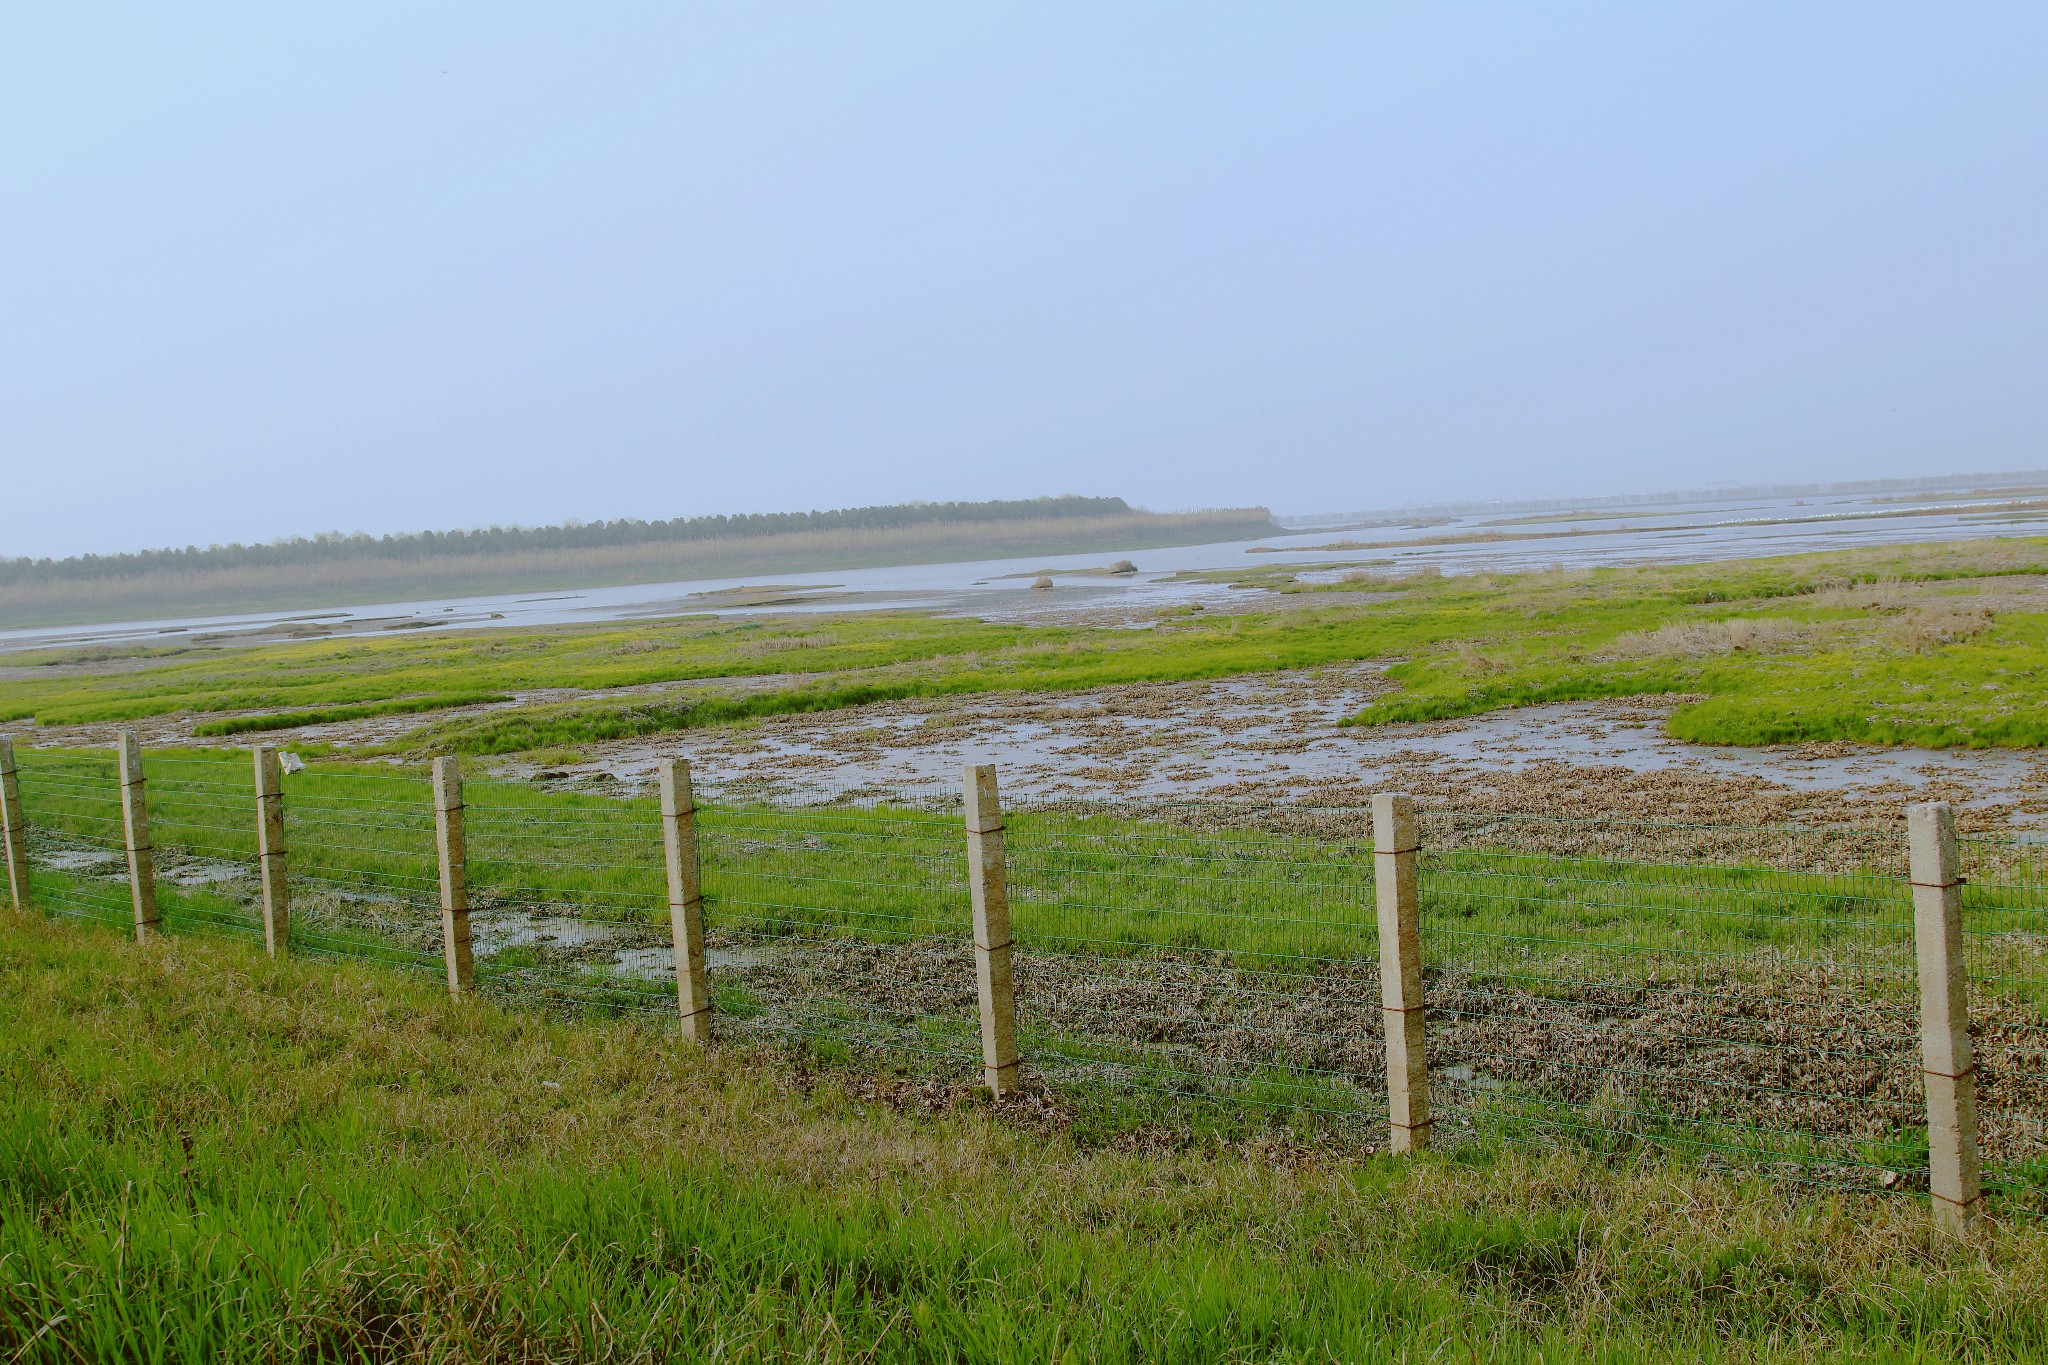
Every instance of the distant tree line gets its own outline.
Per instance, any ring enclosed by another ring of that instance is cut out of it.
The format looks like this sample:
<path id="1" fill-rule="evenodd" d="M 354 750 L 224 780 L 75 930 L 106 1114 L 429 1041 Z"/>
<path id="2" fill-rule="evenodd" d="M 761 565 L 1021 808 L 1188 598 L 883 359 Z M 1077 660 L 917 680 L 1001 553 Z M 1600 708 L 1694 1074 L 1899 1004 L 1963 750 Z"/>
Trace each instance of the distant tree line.
<path id="1" fill-rule="evenodd" d="M 190 571 L 475 557 L 554 550 L 739 539 L 827 530 L 883 530 L 941 524 L 1099 517 L 1132 514 L 1123 498 L 1063 496 L 1033 499 L 972 502 L 924 502 L 823 511 L 706 516 L 660 520 L 623 519 L 540 527 L 500 527 L 379 536 L 333 532 L 251 545 L 192 546 L 60 559 L 0 558 L 0 585 L 24 585 Z"/>

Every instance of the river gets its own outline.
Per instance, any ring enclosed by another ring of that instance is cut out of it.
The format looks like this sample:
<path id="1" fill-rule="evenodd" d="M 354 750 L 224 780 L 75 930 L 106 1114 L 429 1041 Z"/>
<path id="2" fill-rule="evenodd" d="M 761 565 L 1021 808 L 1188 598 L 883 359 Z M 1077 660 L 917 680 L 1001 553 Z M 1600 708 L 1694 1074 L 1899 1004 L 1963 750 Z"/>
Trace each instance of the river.
<path id="1" fill-rule="evenodd" d="M 221 644 L 424 628 L 477 629 L 623 621 L 684 614 L 736 615 L 890 609 L 1030 620 L 1105 608 L 1140 617 L 1156 607 L 1212 601 L 1236 592 L 1229 584 L 1182 574 L 1294 567 L 1313 580 L 1372 565 L 1396 572 L 1432 564 L 1446 573 L 1737 559 L 1821 550 L 1973 538 L 2048 535 L 2048 497 L 2026 490 L 1916 496 L 1823 494 L 1801 498 L 1730 498 L 1570 515 L 1516 516 L 1494 511 L 1449 517 L 1301 527 L 1253 540 L 1147 550 L 1015 558 L 367 604 L 328 611 L 279 611 L 0 631 L 0 652 L 181 638 Z M 1112 576 L 1105 569 L 1127 556 L 1138 572 Z M 1053 580 L 1050 591 L 1030 587 L 1040 574 Z"/>

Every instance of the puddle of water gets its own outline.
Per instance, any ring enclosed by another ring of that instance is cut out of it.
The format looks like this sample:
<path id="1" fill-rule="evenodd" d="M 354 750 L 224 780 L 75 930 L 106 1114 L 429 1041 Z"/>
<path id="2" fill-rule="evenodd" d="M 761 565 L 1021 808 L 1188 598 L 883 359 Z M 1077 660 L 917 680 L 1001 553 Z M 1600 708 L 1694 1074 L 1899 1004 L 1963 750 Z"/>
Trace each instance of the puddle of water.
<path id="1" fill-rule="evenodd" d="M 644 948 L 623 950 L 615 956 L 619 974 L 642 979 L 673 979 L 675 974 L 673 947 L 655 946 Z M 708 948 L 705 954 L 707 969 L 736 969 L 754 965 L 764 959 L 761 950 L 748 948 Z"/>
<path id="2" fill-rule="evenodd" d="M 605 943 L 619 936 L 620 927 L 563 916 L 534 915 L 524 910 L 473 915 L 471 920 L 472 950 L 478 956 L 488 956 L 512 947 L 545 943 L 565 948 Z"/>
<path id="3" fill-rule="evenodd" d="M 96 849 L 74 849 L 35 854 L 35 861 L 48 867 L 63 871 L 95 872 L 125 861 L 125 855 Z"/>
<path id="4" fill-rule="evenodd" d="M 176 885 L 188 887 L 212 885 L 254 877 L 254 869 L 242 864 L 227 862 L 200 862 L 181 865 L 173 869 L 158 869 L 158 876 Z"/>
<path id="5" fill-rule="evenodd" d="M 1402 766 L 1421 758 L 1455 769 L 1510 774 L 1542 763 L 1637 773 L 1759 778 L 1793 790 L 1854 792 L 1893 785 L 1909 790 L 1960 778 L 1971 790 L 1963 805 L 2019 804 L 2015 829 L 2048 823 L 2034 807 L 2048 771 L 2048 756 L 2024 750 L 1745 748 L 1698 746 L 1671 739 L 1662 729 L 1667 704 L 1576 703 L 1516 708 L 1449 725 L 1342 728 L 1337 723 L 1367 703 L 1370 680 L 1361 669 L 1357 686 L 1247 679 L 1161 691 L 1171 705 L 1131 707 L 1085 693 L 1033 702 L 1027 719 L 1006 699 L 936 711 L 944 728 L 925 728 L 926 713 L 805 718 L 802 724 L 762 726 L 736 743 L 721 735 L 679 736 L 609 748 L 590 762 L 627 784 L 651 783 L 659 756 L 680 752 L 691 758 L 707 796 L 725 782 L 761 782 L 797 803 L 821 776 L 857 772 L 864 783 L 905 790 L 958 784 L 962 763 L 992 761 L 1000 767 L 1005 791 L 1019 796 L 1201 798 L 1214 791 L 1241 796 L 1251 784 L 1272 800 L 1311 798 L 1319 783 L 1397 780 Z M 830 799 L 829 782 L 814 799 Z"/>
<path id="6" fill-rule="evenodd" d="M 623 950 L 614 957 L 619 975 L 640 979 L 672 979 L 675 974 L 673 949 L 664 947 Z"/>

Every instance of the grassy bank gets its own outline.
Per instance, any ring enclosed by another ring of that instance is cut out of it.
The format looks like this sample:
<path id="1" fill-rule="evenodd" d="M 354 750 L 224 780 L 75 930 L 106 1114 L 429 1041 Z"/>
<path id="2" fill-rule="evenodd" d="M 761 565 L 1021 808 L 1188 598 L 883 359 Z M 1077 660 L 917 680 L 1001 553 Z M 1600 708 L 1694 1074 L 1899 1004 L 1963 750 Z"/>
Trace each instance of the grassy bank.
<path id="1" fill-rule="evenodd" d="M 1797 1195 L 1648 1162 L 1483 1151 L 1411 1162 L 1300 1148 L 1281 1137 L 1185 1144 L 1168 1131 L 1100 1146 L 1077 1140 L 1043 1109 L 992 1112 L 967 1096 L 936 1096 L 857 1069 L 819 1069 L 790 1054 L 696 1050 L 649 1028 L 553 1023 L 474 1002 L 457 1008 L 428 985 L 366 967 L 277 965 L 234 945 L 178 941 L 144 950 L 98 932 L 0 923 L 0 1259 L 0 1343 L 19 1359 L 989 1359 L 2026 1360 L 2048 1351 L 2048 1240 L 2031 1228 L 2000 1230 L 1981 1253 L 1935 1243 L 1915 1203 Z"/>
<path id="2" fill-rule="evenodd" d="M 1262 611 L 1167 613 L 1148 630 L 1079 625 L 1034 626 L 897 614 L 652 621 L 631 626 L 430 633 L 216 651 L 186 647 L 122 658 L 92 653 L 15 656 L 0 689 L 0 722 L 31 718 L 43 725 L 96 723 L 186 712 L 208 725 L 316 723 L 339 707 L 445 705 L 434 698 L 556 689 L 607 690 L 696 681 L 707 687 L 544 702 L 433 720 L 396 745 L 399 750 L 492 753 L 562 746 L 893 699 L 1210 678 L 1365 661 L 1385 662 L 1398 689 L 1356 718 L 1361 723 L 1440 720 L 1516 705 L 1644 693 L 1686 694 L 1670 728 L 1688 741 L 1745 744 L 1817 740 L 1983 746 L 2035 746 L 2047 741 L 2048 541 L 2001 540 L 1807 555 L 1727 564 L 1446 577 L 1356 572 L 1334 583 L 1300 583 L 1292 570 L 1245 570 L 1239 582 L 1279 592 Z"/>

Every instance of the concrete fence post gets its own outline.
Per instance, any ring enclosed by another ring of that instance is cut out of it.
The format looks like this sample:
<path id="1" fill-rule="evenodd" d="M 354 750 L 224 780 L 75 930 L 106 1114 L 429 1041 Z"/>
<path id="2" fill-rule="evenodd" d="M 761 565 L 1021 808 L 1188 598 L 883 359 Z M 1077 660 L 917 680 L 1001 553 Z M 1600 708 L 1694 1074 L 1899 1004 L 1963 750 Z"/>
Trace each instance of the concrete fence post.
<path id="1" fill-rule="evenodd" d="M 266 951 L 273 957 L 289 954 L 290 915 L 281 767 L 276 750 L 270 746 L 256 746 L 253 752 L 254 783 L 261 898 Z"/>
<path id="2" fill-rule="evenodd" d="M 1377 794 L 1373 797 L 1374 863 L 1383 1023 L 1390 1108 L 1390 1149 L 1405 1154 L 1428 1147 L 1431 1119 L 1424 1042 L 1424 1008 L 1419 931 L 1419 900 L 1416 866 L 1418 828 L 1412 800 L 1404 794 Z"/>
<path id="3" fill-rule="evenodd" d="M 1921 1015 L 1923 1074 L 1928 1121 L 1931 1204 L 1935 1225 L 1944 1232 L 1965 1234 L 1976 1224 L 1982 1206 L 1974 1050 L 1969 1034 L 1966 963 L 1963 956 L 1960 892 L 1962 882 L 1953 812 L 1947 803 L 1914 804 L 1908 811 L 1909 849 Z"/>
<path id="4" fill-rule="evenodd" d="M 463 791 L 458 759 L 452 756 L 437 758 L 432 766 L 444 952 L 450 994 L 461 997 L 473 989 L 473 960 L 466 877 Z"/>
<path id="5" fill-rule="evenodd" d="M 965 819 L 985 1085 L 999 1098 L 1014 1091 L 1019 1083 L 1019 1066 L 1015 1040 L 1015 1012 L 1012 973 L 1013 940 L 1007 888 L 1003 816 L 994 764 L 967 765 L 965 772 Z"/>
<path id="6" fill-rule="evenodd" d="M 152 851 L 149 833 L 145 782 L 139 738 L 134 730 L 120 731 L 117 748 L 125 846 L 131 887 L 135 932 L 138 943 L 151 942 L 160 932 Z"/>
<path id="7" fill-rule="evenodd" d="M 11 736 L 0 736 L 0 842 L 4 842 L 10 896 L 17 912 L 28 912 L 32 903 L 25 820 L 22 810 Z"/>
<path id="8" fill-rule="evenodd" d="M 694 798 L 689 764 L 685 759 L 664 759 L 658 769 L 669 904 L 682 1032 L 695 1043 L 709 1042 L 712 1001 L 707 978 L 702 911 L 700 865 L 696 839 Z"/>

